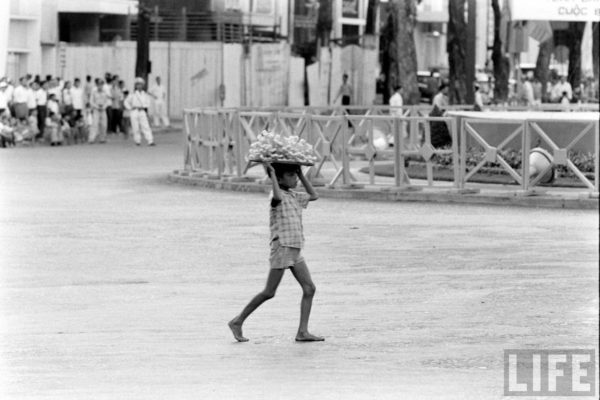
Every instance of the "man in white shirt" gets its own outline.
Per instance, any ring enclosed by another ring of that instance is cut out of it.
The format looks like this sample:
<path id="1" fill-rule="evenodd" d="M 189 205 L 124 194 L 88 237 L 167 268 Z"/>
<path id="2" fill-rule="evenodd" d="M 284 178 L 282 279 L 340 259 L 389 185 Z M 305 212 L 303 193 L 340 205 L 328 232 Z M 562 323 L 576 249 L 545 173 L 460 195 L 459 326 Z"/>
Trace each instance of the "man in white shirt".
<path id="1" fill-rule="evenodd" d="M 95 87 L 93 81 L 92 83 L 92 78 L 89 74 L 86 77 L 86 81 L 83 91 L 84 89 L 84 99 L 86 107 L 89 106 L 90 98 L 91 98 L 91 94 Z"/>
<path id="2" fill-rule="evenodd" d="M 72 101 L 73 109 L 75 110 L 77 119 L 83 115 L 83 111 L 85 104 L 84 91 L 81 85 L 80 79 L 76 78 L 74 81 L 74 85 L 70 88 L 70 92 Z"/>
<path id="3" fill-rule="evenodd" d="M 45 81 L 35 92 L 35 98 L 37 107 L 37 111 L 38 125 L 39 132 L 43 134 L 45 126 L 45 123 L 47 115 L 47 102 L 48 96 L 47 92 L 48 86 L 48 82 Z"/>
<path id="4" fill-rule="evenodd" d="M 68 116 L 70 117 L 73 110 L 73 101 L 71 91 L 72 87 L 70 81 L 65 81 L 61 91 L 61 97 L 59 100 L 63 107 L 62 112 L 63 116 Z"/>
<path id="5" fill-rule="evenodd" d="M 15 117 L 22 120 L 26 118 L 28 113 L 28 109 L 27 104 L 29 94 L 26 85 L 26 78 L 22 77 L 19 81 L 19 85 L 14 89 L 13 94 L 13 101 L 14 105 Z"/>
<path id="6" fill-rule="evenodd" d="M 567 92 L 567 97 L 569 101 L 572 99 L 572 88 L 570 84 L 566 79 L 566 75 L 560 75 L 560 81 L 556 83 L 552 89 L 552 100 L 556 102 L 560 102 L 563 96 L 563 92 Z"/>
<path id="7" fill-rule="evenodd" d="M 432 102 L 433 106 L 438 108 L 439 110 L 444 111 L 448 105 L 448 87 L 446 83 L 442 83 L 439 88 L 437 93 L 434 97 Z"/>
<path id="8" fill-rule="evenodd" d="M 529 78 L 527 77 L 526 76 L 523 80 L 523 100 L 525 101 L 525 105 L 528 107 L 532 107 L 533 106 L 535 102 L 533 86 Z"/>
<path id="9" fill-rule="evenodd" d="M 153 121 L 153 125 L 157 127 L 161 126 L 161 123 L 165 127 L 169 127 L 169 119 L 167 114 L 167 110 L 166 101 L 167 93 L 165 87 L 161 84 L 161 80 L 160 76 L 156 76 L 156 85 L 150 89 L 150 94 L 154 100 L 153 115 L 152 119 Z"/>
<path id="10" fill-rule="evenodd" d="M 130 111 L 130 118 L 134 142 L 139 146 L 141 142 L 140 130 L 149 146 L 155 146 L 152 133 L 148 120 L 147 110 L 150 105 L 149 95 L 144 90 L 145 81 L 139 77 L 135 79 L 134 87 L 134 91 L 128 95 L 124 102 L 124 107 Z"/>
<path id="11" fill-rule="evenodd" d="M 403 107 L 403 90 L 401 85 L 397 85 L 394 89 L 394 93 L 389 100 L 389 105 L 396 108 L 390 108 L 390 115 L 396 117 L 403 117 L 403 111 L 401 107 Z M 401 126 L 400 131 L 405 139 L 407 137 L 406 126 L 406 122 L 401 122 Z M 389 145 L 394 144 L 394 135 L 391 134 L 387 137 Z"/>
<path id="12" fill-rule="evenodd" d="M 29 112 L 29 115 L 32 115 L 34 111 L 37 116 L 37 106 L 35 93 L 39 88 L 39 82 L 35 81 L 34 81 L 27 87 L 28 97 L 27 104 Z"/>
<path id="13" fill-rule="evenodd" d="M 399 107 L 403 107 L 403 99 L 402 94 L 403 90 L 401 85 L 397 85 L 394 89 L 394 94 L 390 97 L 389 101 L 389 105 L 393 107 L 397 107 L 399 108 L 392 108 L 389 113 L 395 116 L 402 117 L 402 109 L 400 108 Z"/>
<path id="14" fill-rule="evenodd" d="M 108 97 L 108 103 L 106 108 L 107 120 L 107 132 L 112 133 L 111 127 L 113 126 L 112 120 L 112 82 L 115 76 L 114 76 L 107 72 L 105 75 L 105 79 L 104 83 L 102 87 L 105 93 Z"/>
<path id="15" fill-rule="evenodd" d="M 88 142 L 93 144 L 98 136 L 101 144 L 106 142 L 107 124 L 107 116 L 106 109 L 110 101 L 108 96 L 103 87 L 105 82 L 102 79 L 98 79 L 96 88 L 91 92 L 90 101 L 90 107 L 92 108 L 93 118 L 92 127 L 91 125 Z"/>

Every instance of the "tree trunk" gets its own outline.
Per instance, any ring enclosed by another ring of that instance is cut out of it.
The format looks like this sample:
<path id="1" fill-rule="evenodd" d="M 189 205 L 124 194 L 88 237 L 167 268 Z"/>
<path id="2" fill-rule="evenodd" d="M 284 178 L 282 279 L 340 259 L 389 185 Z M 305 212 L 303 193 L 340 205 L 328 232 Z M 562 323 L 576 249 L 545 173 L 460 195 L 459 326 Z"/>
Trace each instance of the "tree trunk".
<path id="1" fill-rule="evenodd" d="M 551 77 L 550 64 L 552 54 L 554 50 L 554 41 L 552 37 L 540 44 L 538 56 L 536 62 L 536 66 L 534 76 L 541 82 L 542 86 L 542 99 L 545 103 L 549 101 L 547 93 L 547 86 L 549 81 Z"/>
<path id="2" fill-rule="evenodd" d="M 147 0 L 139 0 L 139 6 L 137 26 L 137 44 L 136 57 L 135 76 L 143 78 L 147 84 L 148 82 L 148 73 L 150 50 L 149 52 L 150 20 L 151 9 L 147 5 Z"/>
<path id="3" fill-rule="evenodd" d="M 593 71 L 594 79 L 598 80 L 600 77 L 600 23 L 594 22 L 592 25 L 592 49 Z"/>
<path id="4" fill-rule="evenodd" d="M 368 3 L 366 23 L 365 30 L 365 35 L 376 35 L 377 12 L 379 7 L 379 0 L 369 0 Z"/>
<path id="5" fill-rule="evenodd" d="M 331 0 L 320 0 L 319 3 L 318 17 L 316 26 L 316 30 L 317 46 L 328 46 L 333 22 L 332 21 L 332 11 Z M 317 48 L 317 53 L 319 51 Z"/>
<path id="6" fill-rule="evenodd" d="M 384 29 L 387 36 L 388 69 L 386 75 L 387 87 L 390 94 L 394 87 L 399 84 L 404 88 L 405 96 L 405 104 L 418 104 L 420 100 L 420 96 L 417 79 L 417 61 L 414 38 L 414 30 L 416 22 L 416 0 L 392 0 L 389 5 L 389 16 Z"/>
<path id="7" fill-rule="evenodd" d="M 384 20 L 381 28 L 380 41 L 381 69 L 384 76 L 383 104 L 388 104 L 390 96 L 390 89 L 393 85 L 390 80 L 392 59 L 390 53 L 391 55 L 391 48 L 393 41 L 393 23 L 394 19 L 391 13 L 388 13 L 386 19 Z"/>
<path id="8" fill-rule="evenodd" d="M 568 79 L 573 89 L 579 87 L 581 80 L 581 43 L 585 26 L 585 22 L 569 22 L 568 34 L 569 38 L 567 45 L 569 52 L 569 56 Z"/>
<path id="9" fill-rule="evenodd" d="M 500 31 L 502 20 L 502 14 L 498 0 L 492 0 L 492 5 L 494 16 L 494 37 L 492 53 L 492 58 L 495 84 L 494 82 L 494 101 L 497 103 L 503 103 L 507 101 L 508 97 L 509 72 L 510 66 L 509 60 L 503 52 L 503 45 Z"/>
<path id="10" fill-rule="evenodd" d="M 447 39 L 447 49 L 449 65 L 449 100 L 450 104 L 465 104 L 467 95 L 466 83 L 467 83 L 466 49 L 467 37 L 467 25 L 465 19 L 465 0 L 450 0 L 448 8 L 449 13 L 449 17 Z"/>

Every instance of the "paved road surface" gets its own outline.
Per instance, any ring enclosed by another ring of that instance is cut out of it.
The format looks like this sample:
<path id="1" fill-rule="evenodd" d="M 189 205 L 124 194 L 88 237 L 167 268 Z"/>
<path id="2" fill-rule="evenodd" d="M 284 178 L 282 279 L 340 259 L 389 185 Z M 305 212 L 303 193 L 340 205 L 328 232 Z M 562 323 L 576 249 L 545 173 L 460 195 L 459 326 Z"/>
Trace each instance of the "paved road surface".
<path id="1" fill-rule="evenodd" d="M 408 203 L 344 202 L 324 199 L 311 204 L 304 217 L 307 242 L 305 255 L 317 286 L 310 330 L 326 337 L 325 343 L 301 344 L 293 342 L 299 314 L 300 289 L 288 273 L 277 295 L 248 320 L 244 332 L 252 340 L 246 344 L 235 343 L 225 324 L 263 285 L 267 272 L 267 203 L 264 195 L 209 191 L 166 183 L 167 172 L 181 166 L 180 134 L 159 135 L 156 148 L 139 147 L 116 139 L 105 145 L 0 149 L 0 241 L 0 399 L 503 399 L 503 350 L 507 348 L 551 348 L 596 347 L 598 331 L 598 212 Z"/>

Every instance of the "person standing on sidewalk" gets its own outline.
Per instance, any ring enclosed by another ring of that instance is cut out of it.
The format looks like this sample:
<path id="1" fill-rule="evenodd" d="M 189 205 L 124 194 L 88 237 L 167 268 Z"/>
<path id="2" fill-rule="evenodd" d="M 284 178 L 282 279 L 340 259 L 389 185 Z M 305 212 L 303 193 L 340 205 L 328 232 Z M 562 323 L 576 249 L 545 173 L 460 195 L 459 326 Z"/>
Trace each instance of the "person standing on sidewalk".
<path id="1" fill-rule="evenodd" d="M 92 90 L 90 98 L 90 106 L 92 110 L 92 124 L 90 128 L 88 143 L 94 143 L 98 136 L 100 143 L 106 143 L 107 125 L 107 116 L 106 109 L 109 102 L 109 98 L 108 95 L 104 89 L 104 82 L 102 79 L 98 79 L 96 88 Z"/>
<path id="2" fill-rule="evenodd" d="M 148 121 L 147 111 L 150 104 L 150 100 L 149 96 L 144 89 L 145 82 L 143 78 L 137 77 L 134 82 L 134 91 L 128 95 L 124 102 L 124 106 L 126 110 L 129 110 L 131 126 L 134 141 L 138 147 L 141 143 L 141 139 L 140 130 L 149 146 L 154 146 L 153 134 Z"/>
<path id="3" fill-rule="evenodd" d="M 166 106 L 167 94 L 166 89 L 161 83 L 161 79 L 158 75 L 155 80 L 156 84 L 150 89 L 149 94 L 153 97 L 154 101 L 153 114 L 152 121 L 154 126 L 157 127 L 161 126 L 168 127 L 170 126 L 169 119 L 167 113 L 167 104 Z"/>
<path id="4" fill-rule="evenodd" d="M 336 103 L 341 96 L 341 105 L 351 105 L 352 99 L 352 95 L 353 91 L 352 87 L 348 82 L 348 74 L 344 73 L 342 77 L 343 81 L 333 102 Z"/>
<path id="5" fill-rule="evenodd" d="M 394 93 L 389 100 L 389 105 L 394 108 L 390 108 L 390 115 L 394 117 L 403 117 L 403 89 L 401 85 L 396 85 L 394 89 Z M 401 122 L 400 127 L 400 132 L 403 136 L 403 138 L 407 138 L 406 127 L 405 122 Z M 394 140 L 394 134 L 390 133 L 387 137 L 388 145 L 395 145 Z"/>
<path id="6" fill-rule="evenodd" d="M 94 84 L 92 81 L 92 77 L 89 75 L 86 76 L 86 81 L 83 88 L 84 95 L 85 107 L 88 108 L 89 106 L 92 92 L 94 89 Z"/>
<path id="7" fill-rule="evenodd" d="M 25 77 L 20 78 L 18 86 L 14 89 L 12 95 L 12 99 L 9 98 L 9 102 L 11 99 L 13 104 L 14 110 L 14 116 L 18 119 L 23 120 L 27 118 L 28 112 L 28 108 L 29 92 L 26 81 Z"/>
<path id="8" fill-rule="evenodd" d="M 112 85 L 113 77 L 108 71 L 105 75 L 105 81 L 104 79 L 103 89 L 107 97 L 107 105 L 105 110 L 107 119 L 107 133 L 114 133 L 112 130 L 113 125 L 112 118 L 113 120 L 112 101 Z"/>
<path id="9" fill-rule="evenodd" d="M 41 135 L 45 135 L 44 129 L 46 121 L 47 113 L 47 103 L 48 95 L 47 90 L 48 86 L 48 82 L 44 81 L 41 85 L 35 92 L 35 96 L 37 111 L 38 125 L 38 129 Z"/>
<path id="10" fill-rule="evenodd" d="M 61 106 L 61 113 L 63 117 L 70 117 L 74 109 L 73 105 L 72 88 L 70 81 L 65 81 L 61 94 L 60 102 Z"/>
<path id="11" fill-rule="evenodd" d="M 81 83 L 79 78 L 74 79 L 74 85 L 70 89 L 73 107 L 74 111 L 75 111 L 76 119 L 83 118 L 83 111 L 85 107 L 85 97 L 83 88 L 81 87 Z"/>
<path id="12" fill-rule="evenodd" d="M 114 79 L 111 86 L 111 92 L 112 114 L 110 131 L 116 133 L 125 133 L 122 127 L 123 109 L 124 96 L 123 94 L 122 87 L 123 81 L 117 81 L 117 79 Z"/>

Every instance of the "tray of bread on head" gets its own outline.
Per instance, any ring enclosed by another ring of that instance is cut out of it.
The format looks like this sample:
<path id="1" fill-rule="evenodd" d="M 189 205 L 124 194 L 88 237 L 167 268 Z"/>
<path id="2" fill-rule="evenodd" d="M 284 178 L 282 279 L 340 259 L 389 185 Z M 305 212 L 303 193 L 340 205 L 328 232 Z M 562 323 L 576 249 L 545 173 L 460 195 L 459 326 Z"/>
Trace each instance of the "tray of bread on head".
<path id="1" fill-rule="evenodd" d="M 280 164 L 287 164 L 307 166 L 313 166 L 318 159 L 312 145 L 301 138 L 297 136 L 285 136 L 265 130 L 259 134 L 256 141 L 251 144 L 247 158 L 248 162 Z"/>

